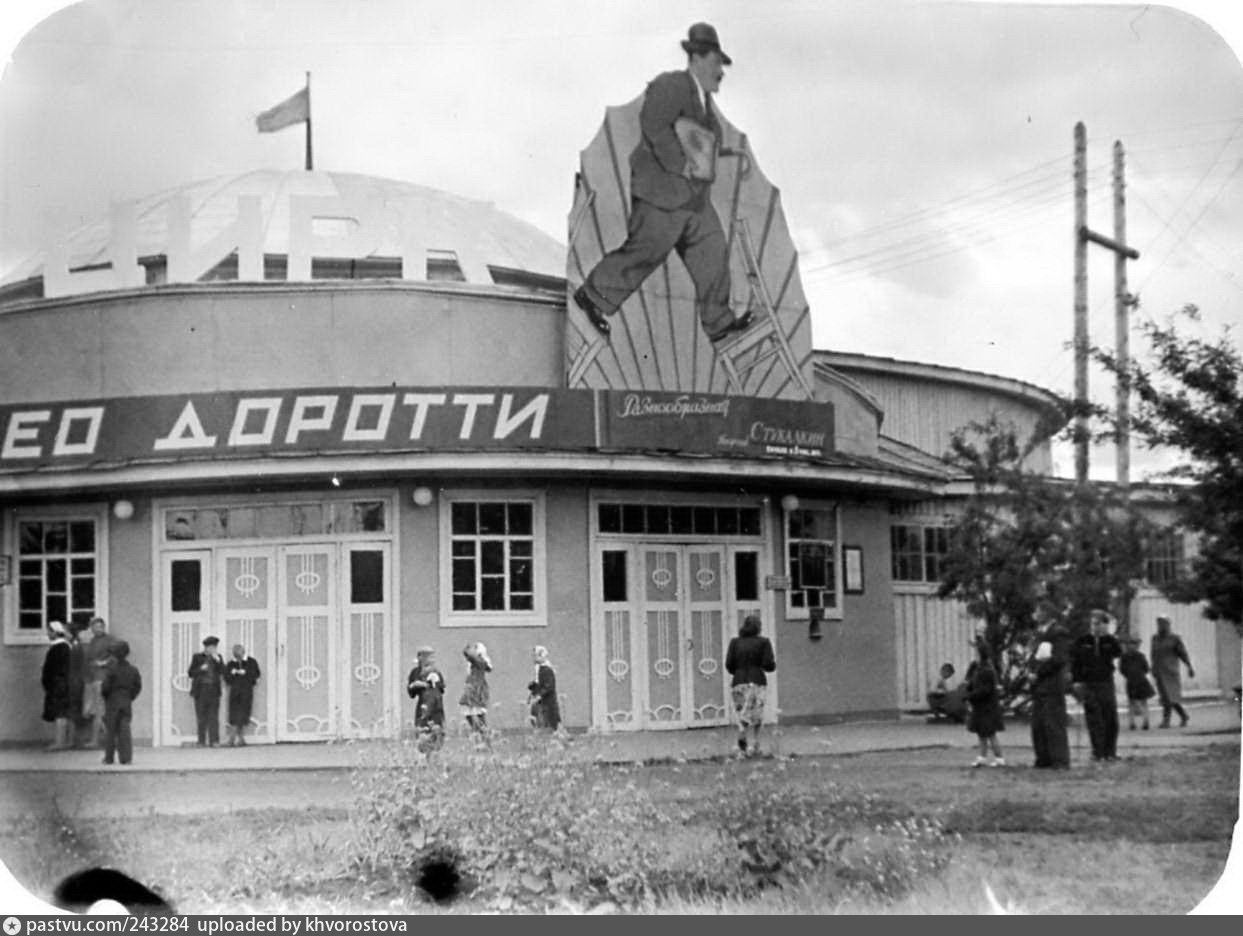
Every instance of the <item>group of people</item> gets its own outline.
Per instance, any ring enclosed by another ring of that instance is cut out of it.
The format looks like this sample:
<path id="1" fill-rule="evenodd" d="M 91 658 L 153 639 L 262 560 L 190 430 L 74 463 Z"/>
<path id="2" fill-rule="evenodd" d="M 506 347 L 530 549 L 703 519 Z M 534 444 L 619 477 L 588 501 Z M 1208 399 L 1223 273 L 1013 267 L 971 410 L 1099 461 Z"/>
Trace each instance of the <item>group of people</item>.
<path id="1" fill-rule="evenodd" d="M 1163 713 L 1159 728 L 1170 728 L 1172 714 L 1178 713 L 1181 728 L 1190 721 L 1182 702 L 1181 667 L 1186 666 L 1189 678 L 1194 678 L 1194 669 L 1182 639 L 1172 632 L 1170 619 L 1158 616 L 1150 648 L 1151 664 L 1139 648 L 1140 639 L 1132 634 L 1120 640 L 1113 632 L 1114 620 L 1105 610 L 1091 611 L 1088 632 L 1071 642 L 1063 626 L 1044 613 L 1027 662 L 1030 677 L 1031 733 L 1036 769 L 1067 769 L 1070 765 L 1066 696 L 1068 691 L 1082 706 L 1094 762 L 1116 761 L 1119 724 L 1115 671 L 1125 679 L 1129 730 L 1149 730 L 1148 700 L 1158 695 Z M 972 767 L 1006 765 L 997 736 L 1004 728 L 999 662 L 981 626 L 971 640 L 974 658 L 960 686 L 952 689 L 947 685 L 954 672 L 952 665 L 944 664 L 928 698 L 933 719 L 963 717 L 968 730 L 977 735 L 980 747 Z"/>
<path id="2" fill-rule="evenodd" d="M 759 615 L 746 615 L 737 636 L 728 645 L 724 665 L 731 678 L 731 693 L 738 730 L 737 744 L 741 756 L 758 756 L 767 689 L 767 674 L 775 671 L 776 666 L 772 643 L 762 635 Z M 436 651 L 428 645 L 416 650 L 416 661 L 407 678 L 407 693 L 414 702 L 414 722 L 419 749 L 429 753 L 440 748 L 445 736 L 445 694 L 448 690 L 447 682 L 436 661 Z M 492 737 L 486 720 L 491 696 L 486 675 L 494 669 L 486 645 L 473 640 L 464 646 L 465 672 L 459 707 L 477 748 L 490 747 Z M 530 724 L 535 728 L 564 738 L 555 670 L 545 647 L 536 645 L 532 650 L 533 674 L 527 686 Z"/>
<path id="3" fill-rule="evenodd" d="M 56 751 L 78 748 L 104 748 L 103 763 L 112 764 L 118 757 L 123 765 L 132 761 L 132 703 L 142 690 L 141 674 L 128 660 L 130 649 L 128 642 L 111 637 L 104 618 L 94 616 L 84 628 L 72 628 L 58 620 L 48 621 L 47 632 L 50 644 L 45 656 L 41 676 L 44 699 L 42 718 L 53 725 L 54 737 L 46 750 Z M 90 637 L 84 637 L 79 631 L 89 631 Z"/>
<path id="4" fill-rule="evenodd" d="M 102 747 L 104 764 L 133 762 L 132 704 L 142 691 L 142 674 L 129 660 L 130 644 L 109 634 L 104 618 L 94 617 L 89 624 L 90 638 L 85 640 L 59 620 L 50 621 L 46 627 L 50 644 L 44 659 L 41 680 L 44 696 L 42 719 L 53 724 L 54 737 L 47 751 Z M 190 694 L 194 700 L 199 748 L 219 745 L 219 705 L 224 685 L 229 687 L 227 744 L 245 745 L 244 733 L 251 717 L 255 684 L 260 676 L 260 668 L 240 644 L 233 647 L 233 658 L 226 662 L 218 654 L 219 639 L 211 635 L 203 640 L 203 651 L 194 654 L 189 667 Z"/>
<path id="5" fill-rule="evenodd" d="M 219 710 L 224 687 L 229 689 L 226 723 L 226 746 L 246 746 L 245 731 L 251 721 L 255 686 L 262 674 L 256 659 L 247 655 L 244 645 L 236 643 L 232 649 L 232 657 L 226 662 L 219 651 L 219 637 L 208 636 L 202 640 L 202 650 L 193 655 L 187 673 L 190 683 L 190 692 L 195 708 L 197 736 L 196 747 L 219 747 Z"/>
<path id="6" fill-rule="evenodd" d="M 419 749 L 431 753 L 443 744 L 445 729 L 444 695 L 447 690 L 447 683 L 436 662 L 436 652 L 431 646 L 422 646 L 416 652 L 416 662 L 407 679 L 407 694 L 415 703 L 415 726 Z M 487 721 L 491 693 L 486 675 L 494 669 L 486 647 L 482 642 L 472 641 L 462 649 L 466 669 L 459 706 L 477 747 L 491 747 L 491 734 Z M 534 669 L 533 678 L 528 684 L 528 707 L 531 724 L 538 730 L 547 730 L 558 736 L 563 735 L 555 672 L 547 648 L 536 645 L 532 650 Z"/>

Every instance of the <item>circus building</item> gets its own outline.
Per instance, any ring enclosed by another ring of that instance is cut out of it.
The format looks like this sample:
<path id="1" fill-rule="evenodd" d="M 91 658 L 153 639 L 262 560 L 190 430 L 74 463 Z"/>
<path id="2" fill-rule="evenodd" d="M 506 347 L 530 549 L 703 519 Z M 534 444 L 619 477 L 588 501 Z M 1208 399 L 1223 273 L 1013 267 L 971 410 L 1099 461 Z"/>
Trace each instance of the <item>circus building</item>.
<path id="1" fill-rule="evenodd" d="M 565 245 L 488 205 L 403 182 L 327 171 L 260 171 L 192 184 L 124 205 L 6 277 L 0 292 L 0 744 L 46 741 L 39 682 L 48 622 L 105 618 L 145 677 L 133 724 L 137 742 L 174 747 L 196 739 L 187 665 L 207 634 L 244 647 L 260 664 L 250 737 L 258 743 L 400 736 L 412 726 L 404 678 L 420 645 L 437 648 L 453 715 L 467 641 L 485 641 L 493 663 L 491 721 L 502 730 L 524 726 L 532 646 L 545 645 L 556 663 L 563 714 L 570 728 L 615 731 L 728 724 L 724 647 L 745 615 L 759 612 L 779 658 L 769 716 L 795 723 L 892 716 L 922 697 L 922 680 L 942 654 L 964 655 L 970 624 L 960 611 L 939 610 L 911 559 L 910 529 L 921 550 L 960 488 L 937 454 L 957 424 L 999 410 L 1028 427 L 1054 408 L 1052 394 L 1013 380 L 912 363 L 816 350 L 778 195 L 750 157 L 724 161 L 712 197 L 729 230 L 732 301 L 759 314 L 755 326 L 720 343 L 706 340 L 687 298 L 693 291 L 676 256 L 625 305 L 605 341 L 569 297 L 624 228 L 623 200 L 602 141 L 625 133 L 626 108 L 616 108 L 583 157 Z"/>

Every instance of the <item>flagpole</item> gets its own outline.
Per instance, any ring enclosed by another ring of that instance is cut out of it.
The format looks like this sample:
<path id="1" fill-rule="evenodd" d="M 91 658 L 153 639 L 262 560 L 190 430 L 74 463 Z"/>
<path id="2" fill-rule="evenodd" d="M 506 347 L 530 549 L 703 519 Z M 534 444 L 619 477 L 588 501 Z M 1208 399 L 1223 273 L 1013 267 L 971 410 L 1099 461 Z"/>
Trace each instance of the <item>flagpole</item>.
<path id="1" fill-rule="evenodd" d="M 310 72 L 306 71 L 307 112 L 306 125 L 305 150 L 305 169 L 310 172 L 313 168 L 312 145 L 312 131 L 311 112 L 310 89 Z"/>

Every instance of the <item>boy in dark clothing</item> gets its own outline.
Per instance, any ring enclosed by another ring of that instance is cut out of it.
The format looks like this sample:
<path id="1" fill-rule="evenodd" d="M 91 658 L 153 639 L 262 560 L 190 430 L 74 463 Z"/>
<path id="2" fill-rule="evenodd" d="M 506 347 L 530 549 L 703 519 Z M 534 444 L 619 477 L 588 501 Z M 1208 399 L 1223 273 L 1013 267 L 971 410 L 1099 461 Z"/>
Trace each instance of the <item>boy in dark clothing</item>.
<path id="1" fill-rule="evenodd" d="M 114 754 L 119 755 L 120 764 L 130 764 L 132 759 L 132 738 L 131 734 L 132 702 L 141 693 L 142 683 L 140 673 L 127 659 L 130 649 L 127 642 L 119 641 L 113 646 L 112 655 L 115 661 L 103 678 L 101 691 L 105 704 L 105 751 L 103 763 L 111 765 L 114 761 Z"/>
<path id="2" fill-rule="evenodd" d="M 1092 759 L 1099 762 L 1117 760 L 1116 748 L 1119 727 L 1114 679 L 1114 661 L 1121 656 L 1122 650 L 1118 639 L 1108 632 L 1112 619 L 1107 612 L 1096 610 L 1091 612 L 1091 632 L 1077 639 L 1072 648 L 1072 675 L 1076 697 L 1082 702 L 1093 751 Z"/>
<path id="3" fill-rule="evenodd" d="M 436 750 L 442 745 L 445 731 L 443 697 L 446 686 L 443 676 L 436 666 L 434 649 L 425 645 L 417 650 L 416 666 L 409 672 L 407 687 L 409 697 L 415 700 L 415 727 L 418 735 L 417 742 L 420 750 Z"/>

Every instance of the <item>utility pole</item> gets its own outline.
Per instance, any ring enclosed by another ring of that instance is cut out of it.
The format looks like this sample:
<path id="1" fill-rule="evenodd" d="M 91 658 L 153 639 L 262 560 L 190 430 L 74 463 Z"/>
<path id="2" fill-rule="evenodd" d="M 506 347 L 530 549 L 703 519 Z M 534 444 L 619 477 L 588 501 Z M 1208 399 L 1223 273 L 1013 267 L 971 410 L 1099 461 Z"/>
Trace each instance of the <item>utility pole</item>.
<path id="1" fill-rule="evenodd" d="M 1090 435 L 1087 416 L 1088 390 L 1087 243 L 1092 242 L 1109 249 L 1115 256 L 1115 319 L 1118 363 L 1120 372 L 1117 389 L 1117 408 L 1118 482 L 1125 488 L 1129 483 L 1129 381 L 1125 373 L 1129 363 L 1129 307 L 1135 303 L 1127 290 L 1126 259 L 1139 259 L 1139 251 L 1125 245 L 1125 213 L 1124 156 L 1121 142 L 1116 142 L 1114 148 L 1114 239 L 1092 231 L 1087 224 L 1086 130 L 1080 121 L 1074 128 L 1075 260 L 1074 265 L 1074 328 L 1075 400 L 1077 412 L 1074 427 L 1076 482 L 1084 485 L 1088 479 Z"/>
<path id="2" fill-rule="evenodd" d="M 1077 411 L 1074 421 L 1075 471 L 1076 482 L 1081 485 L 1087 483 L 1089 462 L 1089 432 L 1086 411 L 1088 396 L 1088 321 L 1087 298 L 1087 196 L 1086 131 L 1083 122 L 1078 122 L 1074 129 L 1074 211 L 1075 239 L 1074 262 L 1074 399 Z"/>
<path id="3" fill-rule="evenodd" d="M 1130 433 L 1129 400 L 1130 387 L 1129 366 L 1129 310 L 1136 300 L 1128 293 L 1126 261 L 1129 255 L 1133 260 L 1139 257 L 1138 251 L 1125 252 L 1115 248 L 1114 258 L 1115 280 L 1115 353 L 1117 360 L 1116 411 L 1116 472 L 1117 482 L 1126 497 L 1129 493 L 1130 473 L 1129 440 Z M 1114 235 L 1117 245 L 1126 244 L 1126 208 L 1124 175 L 1125 155 L 1121 141 L 1115 141 L 1113 152 Z"/>
<path id="4" fill-rule="evenodd" d="M 312 128 L 310 94 L 310 83 L 311 73 L 307 70 L 306 77 L 307 113 L 305 131 L 305 171 L 313 171 Z"/>

